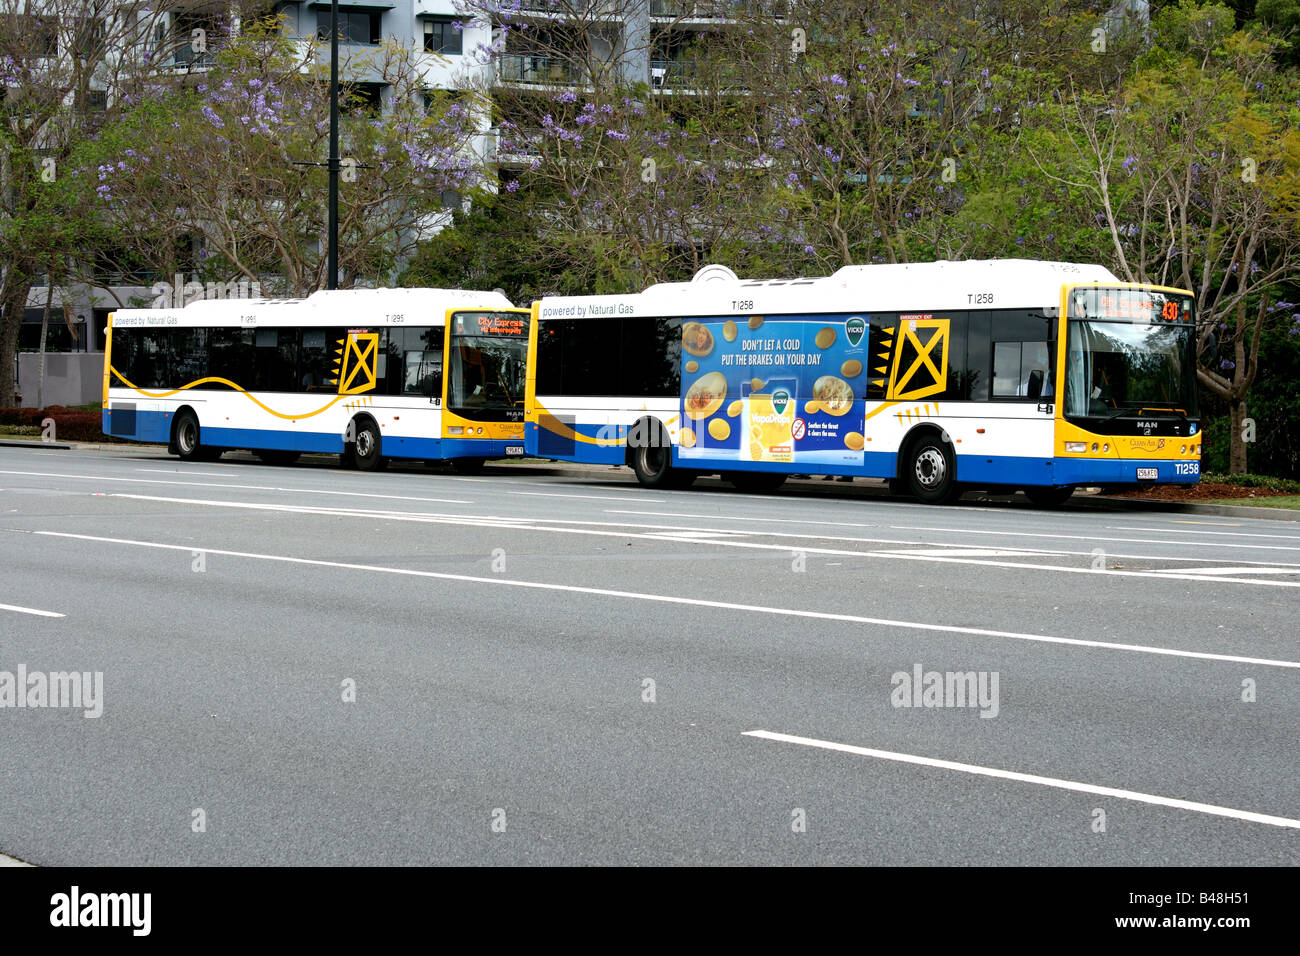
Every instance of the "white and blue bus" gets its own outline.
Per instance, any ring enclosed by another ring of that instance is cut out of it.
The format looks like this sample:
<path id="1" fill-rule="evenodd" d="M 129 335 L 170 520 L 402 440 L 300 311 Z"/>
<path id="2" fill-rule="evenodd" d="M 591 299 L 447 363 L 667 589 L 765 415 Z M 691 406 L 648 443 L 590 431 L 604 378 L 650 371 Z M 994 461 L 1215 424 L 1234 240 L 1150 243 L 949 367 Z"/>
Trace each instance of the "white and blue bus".
<path id="1" fill-rule="evenodd" d="M 339 453 L 345 463 L 369 470 L 381 468 L 388 458 L 450 460 L 460 471 L 477 471 L 486 460 L 522 454 L 525 365 L 530 312 L 516 308 L 500 293 L 427 289 L 319 291 L 303 299 L 239 299 L 198 301 L 181 308 L 118 310 L 109 316 L 104 375 L 103 431 L 115 437 L 165 444 L 184 460 L 215 458 L 228 449 L 249 449 L 271 463 L 290 463 L 302 452 Z"/>
<path id="2" fill-rule="evenodd" d="M 559 460 L 631 466 L 645 486 L 685 486 L 698 474 L 719 473 L 744 490 L 772 490 L 793 473 L 887 478 L 892 489 L 932 503 L 952 501 L 966 488 L 1024 491 L 1038 505 L 1060 504 L 1079 486 L 1133 487 L 1198 481 L 1200 449 L 1193 298 L 1186 290 L 1123 283 L 1102 266 L 1017 259 L 844 267 L 827 278 L 742 281 L 724 267 L 707 267 L 691 282 L 658 284 L 636 294 L 545 298 L 534 304 L 526 399 L 526 454 Z"/>

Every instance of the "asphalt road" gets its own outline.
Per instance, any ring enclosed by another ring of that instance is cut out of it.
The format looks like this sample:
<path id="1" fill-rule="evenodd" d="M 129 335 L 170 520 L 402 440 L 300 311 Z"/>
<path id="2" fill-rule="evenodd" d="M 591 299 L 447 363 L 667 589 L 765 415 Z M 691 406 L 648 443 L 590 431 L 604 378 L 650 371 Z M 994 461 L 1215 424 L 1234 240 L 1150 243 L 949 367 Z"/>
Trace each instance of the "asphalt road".
<path id="1" fill-rule="evenodd" d="M 471 478 L 419 466 L 372 475 L 309 464 L 279 469 L 243 456 L 185 465 L 150 447 L 94 451 L 0 448 L 0 704 L 5 672 L 102 672 L 102 717 L 69 707 L 0 708 L 0 851 L 38 864 L 370 864 L 733 863 L 1268 865 L 1300 863 L 1300 614 L 1300 525 L 1286 521 L 973 503 L 941 508 L 859 494 L 854 485 L 751 497 L 722 488 L 650 492 L 616 469 L 579 476 L 505 465 Z M 957 677 L 950 699 L 926 697 L 929 672 Z M 983 696 L 954 694 L 967 672 Z"/>

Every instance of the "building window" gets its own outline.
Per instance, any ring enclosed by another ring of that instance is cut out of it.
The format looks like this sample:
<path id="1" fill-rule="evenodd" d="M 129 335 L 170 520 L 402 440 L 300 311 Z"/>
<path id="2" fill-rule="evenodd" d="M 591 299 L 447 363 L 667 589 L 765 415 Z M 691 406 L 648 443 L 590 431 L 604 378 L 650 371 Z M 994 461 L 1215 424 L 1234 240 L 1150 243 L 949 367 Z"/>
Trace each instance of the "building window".
<path id="1" fill-rule="evenodd" d="M 342 44 L 379 44 L 381 36 L 381 23 L 382 13 L 377 11 L 347 11 L 341 10 L 339 14 L 339 39 Z M 317 21 L 318 25 L 317 35 L 320 40 L 330 41 L 330 14 L 328 10 L 318 11 Z"/>
<path id="2" fill-rule="evenodd" d="M 462 55 L 462 32 L 454 28 L 452 17 L 437 17 L 424 20 L 424 51 L 446 55 Z"/>
<path id="3" fill-rule="evenodd" d="M 449 189 L 443 191 L 440 195 L 440 203 L 443 209 L 455 212 L 462 210 L 462 200 L 458 191 Z"/>
<path id="4" fill-rule="evenodd" d="M 356 83 L 345 86 L 341 91 L 342 96 L 341 107 L 344 113 L 353 116 L 375 115 L 382 111 L 383 99 L 383 84 L 377 83 Z"/>

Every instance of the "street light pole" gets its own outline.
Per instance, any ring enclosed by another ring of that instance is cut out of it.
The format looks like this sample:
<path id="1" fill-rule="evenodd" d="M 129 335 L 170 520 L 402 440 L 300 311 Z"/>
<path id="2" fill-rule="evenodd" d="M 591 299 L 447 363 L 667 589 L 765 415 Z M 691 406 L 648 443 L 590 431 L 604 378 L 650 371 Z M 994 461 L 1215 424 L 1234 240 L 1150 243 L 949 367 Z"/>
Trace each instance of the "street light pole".
<path id="1" fill-rule="evenodd" d="M 331 0 L 331 44 L 329 160 L 327 266 L 326 289 L 337 289 L 338 275 L 338 179 L 340 167 L 338 128 L 339 118 L 338 93 L 338 0 Z"/>

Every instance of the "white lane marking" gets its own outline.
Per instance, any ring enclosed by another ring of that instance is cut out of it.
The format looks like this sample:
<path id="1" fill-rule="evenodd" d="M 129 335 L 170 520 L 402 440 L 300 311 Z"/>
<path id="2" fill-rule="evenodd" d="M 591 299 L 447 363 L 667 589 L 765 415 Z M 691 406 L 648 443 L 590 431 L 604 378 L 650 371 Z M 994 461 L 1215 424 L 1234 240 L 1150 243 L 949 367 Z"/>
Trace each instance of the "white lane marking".
<path id="1" fill-rule="evenodd" d="M 727 530 L 616 524 L 613 526 L 652 528 L 660 533 L 594 530 L 590 527 L 612 523 L 566 520 L 528 519 L 424 513 L 379 511 L 362 509 L 340 509 L 207 499 L 180 499 L 115 492 L 111 497 L 180 504 L 316 515 L 501 528 L 540 532 L 681 542 L 680 533 L 716 532 L 721 536 L 707 541 L 720 547 L 744 548 L 785 553 L 796 551 L 813 554 L 881 559 L 970 564 L 987 567 L 1126 577 L 1142 577 L 1166 580 L 1189 580 L 1277 587 L 1300 588 L 1300 582 L 1249 579 L 1178 573 L 1174 571 L 1145 571 L 1036 564 L 1020 561 L 997 561 L 980 558 L 947 557 L 936 554 L 915 555 L 905 550 L 863 550 L 739 542 Z M 802 539 L 809 536 L 768 532 L 764 536 Z M 870 541 L 872 539 L 842 539 L 821 536 L 820 540 Z M 914 545 L 924 543 L 893 541 L 889 543 Z M 581 525 L 585 527 L 555 527 L 556 524 Z"/>
<path id="2" fill-rule="evenodd" d="M 1052 788 L 1126 800 L 1285 828 L 1300 829 L 1300 820 L 1152 794 L 988 767 L 922 756 L 862 747 L 813 738 L 758 730 L 743 732 L 745 736 L 903 763 L 1043 786 Z"/>
<path id="3" fill-rule="evenodd" d="M 664 499 L 640 498 L 623 495 L 584 495 L 557 493 L 525 492 L 517 492 L 513 493 L 520 496 L 539 497 L 570 498 L 588 500 L 603 500 L 632 501 L 650 503 L 661 503 Z"/>
<path id="4" fill-rule="evenodd" d="M 1156 539 L 1142 539 L 1018 531 L 983 530 L 917 526 L 890 526 L 892 530 L 904 530 L 962 534 L 975 534 L 1038 538 L 1048 538 L 1074 540 L 1161 544 L 1169 545 L 1232 548 L 1277 551 L 1300 551 L 1300 547 L 1243 544 L 1226 542 L 1182 541 L 1172 541 Z"/>
<path id="5" fill-rule="evenodd" d="M 285 513 L 400 521 L 449 524 L 527 530 L 533 529 L 533 525 L 524 519 L 512 519 L 489 516 L 475 516 L 471 517 L 418 512 L 404 512 L 355 508 L 332 508 L 320 506 L 294 505 L 233 501 L 217 499 L 182 499 L 125 493 L 113 493 L 107 497 L 154 502 Z"/>
<path id="6" fill-rule="evenodd" d="M 38 616 L 56 618 L 62 618 L 67 615 L 60 613 L 19 606 L 4 604 L 0 604 L 0 610 L 22 613 Z"/>
<path id="7" fill-rule="evenodd" d="M 1138 803 L 1208 814 L 1214 817 L 1225 817 L 1251 823 L 1265 823 L 1269 826 L 1279 826 L 1300 831 L 1300 820 L 1213 804 L 1201 804 L 1194 800 L 1185 800 L 1132 790 L 1121 790 L 1117 787 L 1100 787 L 1095 784 L 1006 770 L 932 757 L 921 757 L 914 754 L 837 743 L 832 740 L 819 740 L 814 737 L 803 737 L 763 730 L 750 730 L 741 735 L 786 744 L 793 744 L 867 757 L 944 770 L 955 770 L 960 773 L 1025 783 L 1034 783 L 1038 786 L 1108 797 L 1120 800 L 1133 800 Z"/>
<path id="8" fill-rule="evenodd" d="M 1293 575 L 1300 574 L 1300 568 L 1258 567 L 1245 567 L 1191 568 L 1167 569 L 1158 569 L 1156 573 L 1164 574 L 1181 572 L 1186 574 L 1209 575 L 1254 574 L 1278 574 Z"/>
<path id="9" fill-rule="evenodd" d="M 3 854 L 0 854 L 0 867 L 31 867 L 34 865 Z"/>
<path id="10" fill-rule="evenodd" d="M 404 576 L 618 598 L 640 601 L 739 611 L 805 619 L 823 620 L 946 633 L 956 633 L 1062 645 L 1134 652 L 1195 659 L 1300 669 L 1300 662 L 1218 654 L 1152 646 L 1116 643 L 961 626 L 877 618 L 857 615 L 715 601 L 678 596 L 486 577 L 258 553 L 240 552 L 192 545 L 180 545 L 61 532 L 5 529 L 12 533 L 158 549 L 191 552 L 198 550 L 211 554 L 293 564 L 399 575 Z"/>
<path id="11" fill-rule="evenodd" d="M 1110 530 L 1150 532 L 1157 533 L 1190 534 L 1217 536 L 1240 536 L 1260 538 L 1273 538 L 1296 541 L 1300 541 L 1300 536 L 1292 535 L 1280 535 L 1244 532 L 1223 532 L 1207 531 L 1200 529 L 1182 529 L 1117 526 L 1106 526 Z"/>
<path id="12" fill-rule="evenodd" d="M 603 509 L 603 513 L 642 516 L 691 518 L 699 520 L 720 520 L 757 522 L 770 525 L 777 524 L 790 524 L 828 526 L 846 528 L 879 528 L 880 524 L 811 520 L 796 518 L 710 514 L 682 513 L 613 509 Z"/>
<path id="13" fill-rule="evenodd" d="M 1042 551 L 1008 550 L 965 548 L 958 546 L 953 546 L 948 548 L 932 549 L 908 549 L 884 550 L 877 553 L 904 556 L 912 555 L 921 556 L 980 557 L 1032 557 L 1044 554 L 1065 554 L 1069 552 L 1051 551 Z"/>
<path id="14" fill-rule="evenodd" d="M 474 504 L 468 500 L 379 494 L 330 490 L 203 482 L 168 481 L 159 479 L 145 479 L 90 475 L 83 475 L 0 470 L 0 474 L 9 474 L 72 479 L 90 481 L 108 481 L 138 484 L 154 484 L 199 487 L 216 487 L 235 490 L 256 490 L 304 494 L 313 494 L 438 503 Z"/>
<path id="15" fill-rule="evenodd" d="M 688 540 L 707 540 L 748 535 L 745 531 L 677 531 L 675 532 L 668 532 L 658 537 L 667 537 Z"/>
<path id="16" fill-rule="evenodd" d="M 192 475 L 202 477 L 225 477 L 232 478 L 237 477 L 237 473 L 231 472 L 190 471 L 192 470 L 178 468 L 168 469 L 134 468 L 133 471 L 144 473 L 157 473 L 177 475 Z"/>

